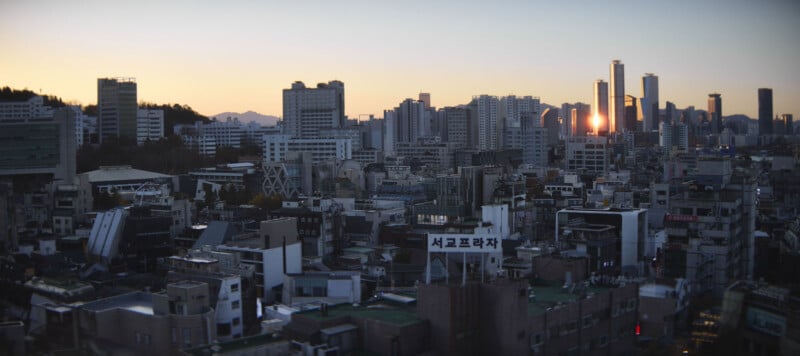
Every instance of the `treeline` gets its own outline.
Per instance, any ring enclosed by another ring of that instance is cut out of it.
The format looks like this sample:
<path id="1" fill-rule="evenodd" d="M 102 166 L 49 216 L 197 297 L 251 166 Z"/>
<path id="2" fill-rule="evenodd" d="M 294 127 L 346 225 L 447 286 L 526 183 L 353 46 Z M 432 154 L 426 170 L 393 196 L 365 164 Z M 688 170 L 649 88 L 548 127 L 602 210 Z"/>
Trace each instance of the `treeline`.
<path id="1" fill-rule="evenodd" d="M 240 156 L 248 153 L 252 148 L 245 148 L 239 149 L 227 147 L 218 147 L 216 156 L 212 157 L 202 156 L 195 150 L 184 146 L 179 136 L 171 135 L 158 141 L 149 141 L 140 146 L 131 140 L 124 139 L 104 142 L 103 144 L 93 146 L 87 145 L 80 148 L 77 155 L 77 169 L 79 173 L 98 169 L 100 166 L 119 165 L 130 165 L 134 168 L 168 174 L 184 174 L 190 171 L 219 164 L 237 163 Z"/>
<path id="2" fill-rule="evenodd" d="M 5 102 L 9 102 L 26 101 L 38 94 L 32 91 L 26 89 L 22 90 L 11 89 L 10 87 L 6 86 L 0 89 L 0 101 Z M 43 103 L 54 108 L 64 107 L 66 105 L 60 97 L 45 95 L 40 95 L 43 99 Z"/>

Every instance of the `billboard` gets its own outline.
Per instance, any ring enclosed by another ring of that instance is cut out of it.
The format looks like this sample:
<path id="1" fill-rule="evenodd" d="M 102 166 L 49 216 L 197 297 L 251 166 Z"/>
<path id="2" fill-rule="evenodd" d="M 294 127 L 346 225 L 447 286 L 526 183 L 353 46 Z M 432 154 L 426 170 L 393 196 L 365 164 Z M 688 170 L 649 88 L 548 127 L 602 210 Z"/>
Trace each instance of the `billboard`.
<path id="1" fill-rule="evenodd" d="M 484 234 L 480 235 L 470 234 L 428 234 L 428 252 L 449 252 L 462 253 L 466 252 L 473 253 L 502 253 L 502 245 L 500 235 L 494 235 Z"/>
<path id="2" fill-rule="evenodd" d="M 751 329 L 779 337 L 784 336 L 786 328 L 786 321 L 785 317 L 751 307 L 747 308 L 746 320 L 747 324 Z"/>

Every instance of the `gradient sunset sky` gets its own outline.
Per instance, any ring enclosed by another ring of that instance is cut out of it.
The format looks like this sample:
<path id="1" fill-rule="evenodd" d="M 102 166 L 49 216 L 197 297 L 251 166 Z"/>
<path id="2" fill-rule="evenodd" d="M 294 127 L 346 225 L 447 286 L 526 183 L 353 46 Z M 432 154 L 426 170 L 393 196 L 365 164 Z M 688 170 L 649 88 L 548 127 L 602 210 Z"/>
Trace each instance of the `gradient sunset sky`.
<path id="1" fill-rule="evenodd" d="M 86 105 L 95 103 L 97 77 L 136 77 L 140 101 L 187 104 L 206 116 L 225 111 L 252 111 L 279 116 L 282 112 L 282 90 L 298 79 L 310 85 L 335 79 L 345 82 L 346 114 L 352 118 L 371 113 L 381 117 L 383 111 L 420 92 L 430 92 L 435 107 L 467 103 L 473 95 L 535 95 L 548 104 L 583 101 L 590 104 L 594 79 L 608 80 L 610 60 L 619 59 L 625 64 L 626 94 L 641 96 L 641 76 L 648 71 L 659 76 L 661 107 L 668 99 L 681 108 L 691 105 L 706 110 L 708 93 L 722 93 L 724 115 L 739 113 L 757 117 L 757 88 L 773 87 L 775 114 L 800 112 L 800 1 L 500 1 L 178 1 L 30 1 L 0 0 L 0 86 L 26 88 Z"/>

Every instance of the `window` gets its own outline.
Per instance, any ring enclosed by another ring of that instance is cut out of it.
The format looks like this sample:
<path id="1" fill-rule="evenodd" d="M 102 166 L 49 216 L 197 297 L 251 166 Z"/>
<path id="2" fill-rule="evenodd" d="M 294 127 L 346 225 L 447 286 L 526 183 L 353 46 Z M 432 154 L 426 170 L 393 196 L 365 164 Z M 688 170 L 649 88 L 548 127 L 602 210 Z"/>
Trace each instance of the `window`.
<path id="1" fill-rule="evenodd" d="M 191 345 L 191 333 L 189 328 L 183 328 L 182 331 L 182 335 L 183 343 L 185 347 L 190 347 Z"/>
<path id="2" fill-rule="evenodd" d="M 235 310 L 235 309 L 239 309 L 240 305 L 240 301 L 238 300 L 231 302 L 231 308 Z"/>
<path id="3" fill-rule="evenodd" d="M 230 290 L 231 288 L 231 292 L 238 292 L 239 290 L 239 285 L 238 283 L 236 284 L 232 284 Z"/>

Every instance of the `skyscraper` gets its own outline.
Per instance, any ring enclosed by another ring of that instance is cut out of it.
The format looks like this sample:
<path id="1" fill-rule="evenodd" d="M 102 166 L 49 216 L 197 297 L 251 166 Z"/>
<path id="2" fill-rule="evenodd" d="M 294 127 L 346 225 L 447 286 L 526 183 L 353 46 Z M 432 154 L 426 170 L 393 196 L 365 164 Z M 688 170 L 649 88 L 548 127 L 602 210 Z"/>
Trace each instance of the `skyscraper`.
<path id="1" fill-rule="evenodd" d="M 431 97 L 430 93 L 419 93 L 419 96 L 418 101 L 423 102 L 424 104 L 425 109 L 427 109 L 431 108 Z"/>
<path id="2" fill-rule="evenodd" d="M 608 85 L 609 84 L 598 78 L 594 83 L 593 87 L 594 91 L 593 106 L 593 115 L 597 116 L 599 121 L 598 134 L 609 131 L 609 123 L 608 108 L 609 104 L 608 89 Z"/>
<path id="3" fill-rule="evenodd" d="M 560 130 L 559 117 L 559 110 L 555 108 L 548 108 L 544 110 L 541 116 L 542 118 L 542 126 L 547 129 L 547 144 L 550 146 L 556 146 L 559 141 Z"/>
<path id="4" fill-rule="evenodd" d="M 635 97 L 630 95 L 625 95 L 625 119 L 626 121 L 624 126 L 627 131 L 637 131 L 637 118 L 639 110 L 638 109 L 638 104 L 639 100 Z"/>
<path id="5" fill-rule="evenodd" d="M 643 95 L 642 102 L 643 124 L 643 131 L 659 130 L 658 122 L 659 112 L 659 98 L 658 77 L 651 73 L 646 73 L 642 78 L 642 91 Z"/>
<path id="6" fill-rule="evenodd" d="M 785 125 L 786 134 L 789 135 L 794 135 L 794 131 L 793 116 L 792 114 L 783 114 L 782 113 L 781 118 Z"/>
<path id="7" fill-rule="evenodd" d="M 320 129 L 345 127 L 344 84 L 340 81 L 332 81 L 318 84 L 316 88 L 307 88 L 301 80 L 293 83 L 291 89 L 283 89 L 283 117 L 284 133 L 296 138 L 319 138 Z"/>
<path id="8" fill-rule="evenodd" d="M 98 78 L 98 98 L 97 102 L 98 128 L 98 138 L 100 143 L 116 137 L 124 137 L 135 140 L 137 136 L 137 116 L 138 112 L 137 93 L 137 85 L 134 78 Z"/>
<path id="9" fill-rule="evenodd" d="M 575 103 L 571 111 L 572 131 L 571 136 L 588 136 L 587 132 L 593 131 L 590 123 L 591 119 L 591 113 L 589 105 L 581 103 Z"/>
<path id="10" fill-rule="evenodd" d="M 721 95 L 717 93 L 709 94 L 708 103 L 708 113 L 711 126 L 711 134 L 717 134 L 721 133 L 722 129 L 722 108 Z"/>
<path id="11" fill-rule="evenodd" d="M 624 75 L 624 65 L 618 60 L 613 60 L 610 66 L 610 90 L 609 113 L 609 133 L 613 133 L 622 130 L 624 123 L 624 105 L 625 98 Z"/>
<path id="12" fill-rule="evenodd" d="M 769 135 L 773 135 L 773 97 L 771 88 L 758 88 L 758 111 L 759 115 L 758 119 L 759 133 L 760 136 Z"/>

